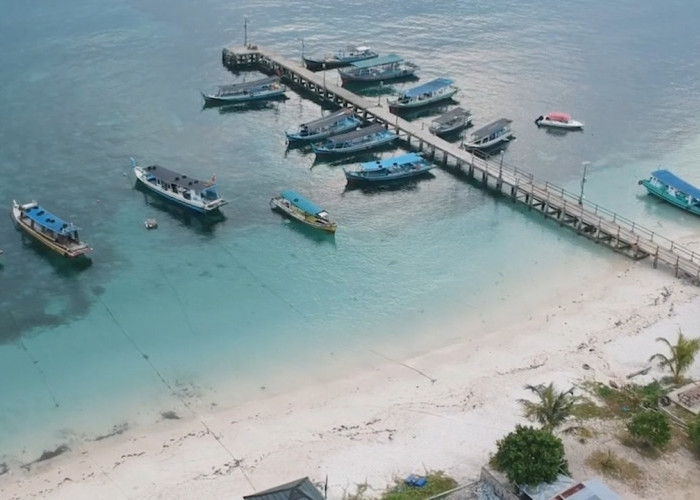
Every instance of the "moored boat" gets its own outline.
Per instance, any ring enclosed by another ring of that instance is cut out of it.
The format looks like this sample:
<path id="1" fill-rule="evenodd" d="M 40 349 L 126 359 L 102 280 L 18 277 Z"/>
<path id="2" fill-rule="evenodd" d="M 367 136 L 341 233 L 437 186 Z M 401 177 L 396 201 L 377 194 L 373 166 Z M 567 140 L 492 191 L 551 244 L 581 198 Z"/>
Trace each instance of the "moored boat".
<path id="1" fill-rule="evenodd" d="M 465 141 L 464 148 L 468 150 L 485 151 L 508 142 L 514 137 L 511 127 L 512 120 L 503 118 L 491 123 L 479 129 L 472 133 L 468 141 Z"/>
<path id="2" fill-rule="evenodd" d="M 78 233 L 80 229 L 71 222 L 65 221 L 49 212 L 34 201 L 24 204 L 19 204 L 13 200 L 13 206 L 11 212 L 12 217 L 18 228 L 45 246 L 64 257 L 73 258 L 80 257 L 93 250 L 88 244 L 80 240 Z"/>
<path id="3" fill-rule="evenodd" d="M 350 46 L 346 51 L 339 51 L 335 54 L 329 56 L 319 57 L 303 57 L 306 68 L 312 71 L 327 70 L 347 66 L 354 62 L 371 59 L 378 57 L 378 53 L 367 46 L 360 46 L 356 47 Z"/>
<path id="4" fill-rule="evenodd" d="M 206 105 L 214 105 L 244 103 L 274 98 L 283 96 L 286 90 L 286 86 L 280 82 L 279 77 L 269 77 L 253 81 L 220 86 L 213 92 L 208 94 L 202 93 Z"/>
<path id="5" fill-rule="evenodd" d="M 270 201 L 270 205 L 272 209 L 281 211 L 296 220 L 312 227 L 326 231 L 334 234 L 337 228 L 337 224 L 329 218 L 329 214 L 319 206 L 308 200 L 293 190 L 286 190 L 281 192 L 279 196 L 273 197 Z"/>
<path id="6" fill-rule="evenodd" d="M 359 182 L 381 182 L 406 179 L 416 177 L 425 174 L 436 166 L 419 154 L 414 152 L 386 159 L 362 163 L 359 169 L 354 171 L 343 169 L 348 183 Z"/>
<path id="7" fill-rule="evenodd" d="M 386 81 L 413 76 L 419 67 L 413 63 L 404 61 L 401 57 L 395 54 L 388 55 L 353 63 L 347 68 L 338 69 L 343 84 L 354 82 L 360 83 Z"/>
<path id="8" fill-rule="evenodd" d="M 364 151 L 384 145 L 389 144 L 398 139 L 398 135 L 390 131 L 380 124 L 373 124 L 353 131 L 328 137 L 325 141 L 311 144 L 313 151 L 318 155 L 349 154 Z"/>
<path id="9" fill-rule="evenodd" d="M 208 181 L 202 181 L 158 165 L 152 165 L 145 167 L 137 166 L 132 158 L 133 168 L 137 181 L 150 190 L 162 196 L 163 198 L 201 213 L 209 213 L 217 210 L 228 202 L 219 196 L 216 189 L 216 181 L 214 177 Z"/>
<path id="10" fill-rule="evenodd" d="M 456 107 L 434 119 L 429 126 L 429 131 L 433 134 L 439 136 L 444 136 L 458 131 L 469 126 L 472 122 L 473 116 L 471 112 L 460 107 Z"/>
<path id="11" fill-rule="evenodd" d="M 393 100 L 388 100 L 388 104 L 391 111 L 398 111 L 404 109 L 409 109 L 429 105 L 440 101 L 449 99 L 460 90 L 455 86 L 453 80 L 446 78 L 437 78 L 433 80 L 401 92 L 397 98 Z"/>
<path id="12" fill-rule="evenodd" d="M 322 140 L 332 135 L 344 133 L 355 129 L 362 124 L 362 120 L 357 116 L 353 110 L 346 108 L 313 121 L 301 124 L 297 130 L 285 132 L 288 142 L 309 142 Z"/>
<path id="13" fill-rule="evenodd" d="M 660 169 L 651 173 L 650 177 L 639 181 L 639 184 L 644 186 L 650 194 L 656 196 L 673 205 L 697 215 L 700 215 L 700 189 L 679 178 L 668 170 L 664 169 Z"/>
<path id="14" fill-rule="evenodd" d="M 582 130 L 584 125 L 582 122 L 573 120 L 569 114 L 561 112 L 550 112 L 545 115 L 541 115 L 535 120 L 535 124 L 539 127 L 549 127 L 570 130 Z"/>

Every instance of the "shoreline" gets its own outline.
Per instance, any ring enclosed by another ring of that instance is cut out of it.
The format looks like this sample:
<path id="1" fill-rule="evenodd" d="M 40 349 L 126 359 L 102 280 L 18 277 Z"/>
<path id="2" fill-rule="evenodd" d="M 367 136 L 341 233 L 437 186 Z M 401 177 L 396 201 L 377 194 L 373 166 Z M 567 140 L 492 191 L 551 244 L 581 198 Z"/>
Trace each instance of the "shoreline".
<path id="1" fill-rule="evenodd" d="M 626 375 L 645 366 L 650 353 L 659 351 L 654 339 L 659 336 L 675 337 L 678 327 L 689 326 L 698 313 L 691 311 L 700 289 L 641 263 L 624 262 L 606 281 L 584 291 L 570 287 L 558 306 L 534 312 L 531 317 L 472 336 L 458 337 L 457 341 L 406 360 L 390 360 L 328 383 L 309 383 L 296 390 L 262 396 L 234 407 L 208 410 L 192 406 L 194 416 L 180 419 L 161 419 L 150 425 L 135 426 L 96 441 L 68 442 L 69 451 L 24 469 L 17 463 L 7 463 L 9 471 L 0 476 L 0 493 L 6 498 L 184 497 L 233 495 L 242 496 L 307 475 L 316 483 L 328 476 L 329 498 L 339 498 L 366 482 L 370 493 L 379 493 L 396 478 L 429 470 L 442 470 L 464 483 L 475 479 L 495 447 L 495 442 L 523 421 L 516 399 L 527 396 L 522 385 L 553 382 L 559 387 L 589 378 L 624 381 Z M 640 383 L 661 374 L 656 367 L 649 374 L 634 381 Z M 620 484 L 609 481 L 614 490 L 628 499 Z M 697 364 L 689 375 L 699 376 Z"/>

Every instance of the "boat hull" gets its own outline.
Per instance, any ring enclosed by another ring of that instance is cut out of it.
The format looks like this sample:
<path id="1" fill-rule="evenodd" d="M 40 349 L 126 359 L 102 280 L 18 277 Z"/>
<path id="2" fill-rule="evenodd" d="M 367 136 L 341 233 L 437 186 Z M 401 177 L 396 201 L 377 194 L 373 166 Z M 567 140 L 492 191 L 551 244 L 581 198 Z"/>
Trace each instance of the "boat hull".
<path id="1" fill-rule="evenodd" d="M 477 144 L 466 142 L 463 145 L 464 149 L 468 151 L 479 151 L 483 152 L 491 150 L 504 145 L 508 143 L 513 140 L 514 136 L 512 135 L 505 136 L 499 137 L 485 143 Z"/>
<path id="2" fill-rule="evenodd" d="M 573 120 L 566 122 L 561 122 L 552 120 L 548 120 L 540 120 L 535 122 L 538 127 L 543 127 L 554 128 L 564 130 L 582 130 L 584 125 L 580 122 Z"/>
<path id="3" fill-rule="evenodd" d="M 411 100 L 406 102 L 396 101 L 389 101 L 389 107 L 391 111 L 398 111 L 421 108 L 425 106 L 429 106 L 442 101 L 451 99 L 458 91 L 457 87 L 443 93 L 420 100 Z"/>
<path id="4" fill-rule="evenodd" d="M 392 136 L 388 136 L 369 142 L 341 148 L 336 148 L 330 149 L 314 144 L 312 146 L 314 153 L 318 155 L 328 156 L 337 155 L 351 154 L 365 151 L 381 147 L 392 143 L 399 138 L 396 135 L 392 134 Z"/>
<path id="5" fill-rule="evenodd" d="M 47 248 L 64 257 L 74 259 L 83 257 L 93 249 L 84 243 L 69 245 L 61 244 L 54 240 L 49 234 L 43 233 L 32 226 L 22 215 L 22 207 L 18 204 L 14 203 L 11 213 L 11 216 L 17 228 Z M 28 204 L 24 206 L 33 205 L 34 204 Z"/>
<path id="6" fill-rule="evenodd" d="M 307 226 L 327 232 L 332 234 L 336 232 L 337 224 L 333 222 L 322 220 L 312 214 L 308 214 L 296 209 L 282 197 L 278 197 L 270 199 L 270 205 L 271 209 L 280 212 L 301 223 Z"/>
<path id="7" fill-rule="evenodd" d="M 229 96 L 218 96 L 202 93 L 205 103 L 205 105 L 212 106 L 249 103 L 275 99 L 285 96 L 286 87 L 284 87 L 268 92 L 262 92 L 254 94 Z"/>
<path id="8" fill-rule="evenodd" d="M 373 184 L 398 181 L 403 181 L 424 176 L 429 173 L 431 169 L 417 169 L 417 170 L 394 174 L 374 175 L 365 175 L 361 172 L 344 171 L 348 184 Z"/>
<path id="9" fill-rule="evenodd" d="M 135 167 L 134 172 L 137 178 L 137 182 L 150 191 L 169 201 L 181 206 L 185 207 L 196 212 L 204 214 L 216 212 L 223 206 L 227 204 L 227 200 L 219 199 L 210 203 L 206 203 L 199 201 L 187 200 L 178 194 L 167 191 L 160 186 L 146 180 L 145 173 L 141 167 Z"/>
<path id="10" fill-rule="evenodd" d="M 669 193 L 664 189 L 651 183 L 648 179 L 638 181 L 639 183 L 645 187 L 648 193 L 668 203 L 693 214 L 700 215 L 700 206 L 696 205 L 690 205 L 686 202 Z"/>
<path id="11" fill-rule="evenodd" d="M 361 120 L 357 119 L 352 119 L 345 122 L 339 122 L 336 127 L 333 127 L 322 132 L 314 134 L 303 135 L 303 136 L 298 133 L 285 132 L 287 139 L 290 143 L 309 143 L 322 140 L 334 135 L 340 134 L 354 130 L 362 124 Z"/>

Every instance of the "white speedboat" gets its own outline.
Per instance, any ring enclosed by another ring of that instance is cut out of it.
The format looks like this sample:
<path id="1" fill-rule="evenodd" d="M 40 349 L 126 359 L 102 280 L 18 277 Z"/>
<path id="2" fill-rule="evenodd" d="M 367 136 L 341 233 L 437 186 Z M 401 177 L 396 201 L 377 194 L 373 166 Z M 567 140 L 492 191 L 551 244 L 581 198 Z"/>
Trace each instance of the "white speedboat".
<path id="1" fill-rule="evenodd" d="M 570 130 L 582 130 L 584 125 L 582 122 L 573 120 L 569 114 L 561 112 L 551 112 L 547 114 L 539 116 L 535 121 L 535 124 L 539 127 L 549 127 Z"/>

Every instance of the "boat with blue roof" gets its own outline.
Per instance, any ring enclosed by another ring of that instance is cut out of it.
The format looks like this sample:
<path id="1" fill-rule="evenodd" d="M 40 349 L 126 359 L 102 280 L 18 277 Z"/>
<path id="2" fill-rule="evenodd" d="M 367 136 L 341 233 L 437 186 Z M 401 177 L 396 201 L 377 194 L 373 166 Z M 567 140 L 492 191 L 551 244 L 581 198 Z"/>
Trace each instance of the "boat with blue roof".
<path id="1" fill-rule="evenodd" d="M 398 139 L 398 135 L 394 132 L 390 131 L 383 125 L 377 123 L 346 133 L 328 137 L 325 141 L 312 144 L 313 152 L 319 155 L 328 155 L 351 154 L 365 151 L 392 143 Z"/>
<path id="2" fill-rule="evenodd" d="M 414 76 L 419 67 L 415 63 L 408 62 L 396 54 L 388 54 L 388 55 L 353 63 L 349 67 L 338 69 L 343 84 L 355 82 L 361 83 L 376 82 L 400 79 Z"/>
<path id="3" fill-rule="evenodd" d="M 80 228 L 71 222 L 66 221 L 48 211 L 34 201 L 24 204 L 20 204 L 13 200 L 11 215 L 18 228 L 51 250 L 67 258 L 78 258 L 93 250 L 88 244 L 80 240 L 79 233 Z"/>
<path id="4" fill-rule="evenodd" d="M 460 107 L 456 107 L 451 110 L 441 115 L 433 120 L 429 127 L 430 133 L 442 137 L 455 133 L 471 125 L 473 117 L 471 112 Z"/>
<path id="5" fill-rule="evenodd" d="M 290 143 L 297 142 L 310 142 L 319 141 L 330 136 L 348 132 L 357 129 L 363 122 L 352 109 L 345 108 L 313 121 L 308 122 L 301 124 L 295 131 L 285 131 L 287 139 Z"/>
<path id="6" fill-rule="evenodd" d="M 220 197 L 216 188 L 216 180 L 214 176 L 209 181 L 203 181 L 158 165 L 152 165 L 145 167 L 138 166 L 132 157 L 132 165 L 137 181 L 153 192 L 172 202 L 200 213 L 209 213 L 217 211 L 228 202 Z"/>
<path id="7" fill-rule="evenodd" d="M 454 84 L 453 80 L 446 78 L 437 78 L 430 81 L 401 92 L 397 98 L 393 100 L 388 100 L 389 107 L 392 112 L 425 106 L 445 100 L 451 99 L 459 90 Z"/>
<path id="8" fill-rule="evenodd" d="M 205 106 L 212 106 L 226 104 L 248 103 L 282 97 L 284 96 L 287 89 L 285 85 L 281 83 L 279 77 L 268 77 L 253 81 L 220 86 L 213 92 L 207 94 L 202 92 L 203 97 L 205 102 Z"/>
<path id="9" fill-rule="evenodd" d="M 279 196 L 273 197 L 270 201 L 271 208 L 282 212 L 294 219 L 309 226 L 334 234 L 337 228 L 337 224 L 329 218 L 329 214 L 323 209 L 293 190 L 286 190 L 281 192 Z"/>
<path id="10" fill-rule="evenodd" d="M 419 153 L 413 152 L 406 154 L 385 159 L 361 163 L 359 170 L 351 170 L 343 169 L 348 183 L 370 183 L 403 180 L 420 176 L 428 172 L 436 166 L 428 161 Z"/>
<path id="11" fill-rule="evenodd" d="M 339 51 L 335 54 L 322 57 L 303 57 L 305 67 L 311 71 L 315 71 L 333 69 L 347 66 L 355 62 L 376 58 L 379 54 L 367 46 L 350 46 L 345 50 Z"/>
<path id="12" fill-rule="evenodd" d="M 656 196 L 669 203 L 696 215 L 700 215 L 700 189 L 683 180 L 668 170 L 664 169 L 653 171 L 649 178 L 641 180 L 638 183 L 646 188 L 649 194 Z"/>

